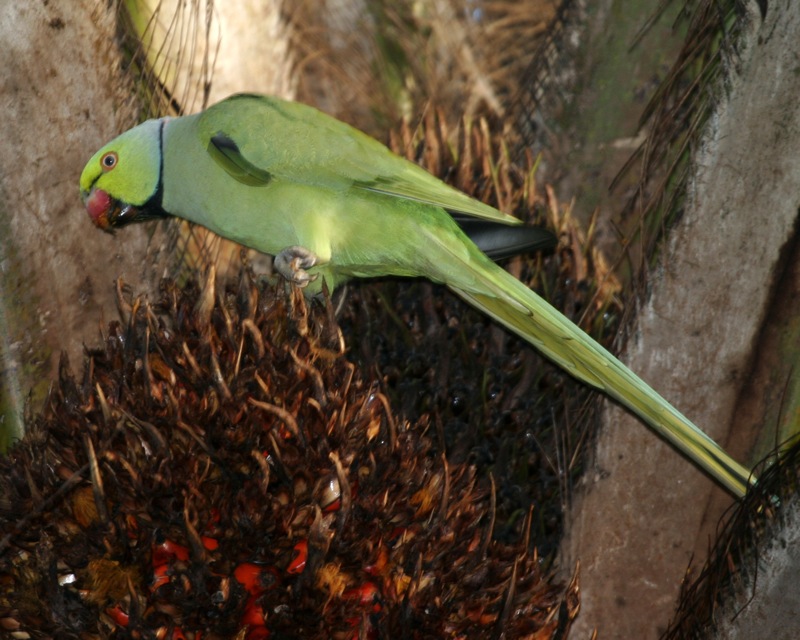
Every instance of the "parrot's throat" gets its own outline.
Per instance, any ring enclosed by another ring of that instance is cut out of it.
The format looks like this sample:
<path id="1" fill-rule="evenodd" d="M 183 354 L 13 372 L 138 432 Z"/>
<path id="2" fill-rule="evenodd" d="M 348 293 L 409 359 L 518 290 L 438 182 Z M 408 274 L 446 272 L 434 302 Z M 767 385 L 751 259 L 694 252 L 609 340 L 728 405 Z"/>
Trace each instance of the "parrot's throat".
<path id="1" fill-rule="evenodd" d="M 162 198 L 163 190 L 160 182 L 159 186 L 155 194 L 143 205 L 137 208 L 136 221 L 148 220 L 148 219 L 169 217 L 171 214 L 163 209 L 162 204 Z"/>
<path id="2" fill-rule="evenodd" d="M 158 174 L 159 178 L 156 190 L 152 197 L 147 201 L 139 212 L 146 218 L 167 217 L 169 214 L 162 207 L 164 187 L 163 181 L 164 169 L 164 131 L 167 120 L 166 118 L 162 118 L 159 123 L 159 170 Z"/>
<path id="3" fill-rule="evenodd" d="M 171 214 L 163 209 L 162 205 L 164 188 L 163 182 L 164 166 L 164 150 L 163 146 L 164 134 L 164 127 L 168 118 L 162 118 L 159 123 L 159 162 L 158 181 L 156 189 L 152 196 L 142 205 L 134 207 L 129 207 L 132 211 L 133 215 L 125 216 L 120 216 L 117 221 L 117 226 L 123 225 L 134 222 L 138 222 L 150 219 L 169 217 Z"/>

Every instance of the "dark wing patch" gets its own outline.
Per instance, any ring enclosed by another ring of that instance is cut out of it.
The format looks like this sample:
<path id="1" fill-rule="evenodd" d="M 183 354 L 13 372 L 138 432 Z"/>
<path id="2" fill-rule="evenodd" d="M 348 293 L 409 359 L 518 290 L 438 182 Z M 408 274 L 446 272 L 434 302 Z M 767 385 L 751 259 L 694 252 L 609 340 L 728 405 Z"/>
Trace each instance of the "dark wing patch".
<path id="1" fill-rule="evenodd" d="M 515 226 L 455 214 L 453 217 L 459 226 L 486 255 L 495 261 L 501 260 L 518 255 L 541 251 L 549 251 L 555 248 L 557 241 L 556 235 L 547 230 L 539 227 Z"/>
<path id="2" fill-rule="evenodd" d="M 230 175 L 238 181 L 249 186 L 265 186 L 271 181 L 272 175 L 267 171 L 258 167 L 246 159 L 242 154 L 237 144 L 223 132 L 219 132 L 210 139 L 207 150 L 213 159 Z"/>

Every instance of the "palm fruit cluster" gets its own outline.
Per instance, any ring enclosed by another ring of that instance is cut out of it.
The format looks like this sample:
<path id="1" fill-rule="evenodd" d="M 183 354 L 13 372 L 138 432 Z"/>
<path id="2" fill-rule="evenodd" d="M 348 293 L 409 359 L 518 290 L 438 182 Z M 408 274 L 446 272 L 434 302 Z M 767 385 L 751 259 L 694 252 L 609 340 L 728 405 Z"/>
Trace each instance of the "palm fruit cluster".
<path id="1" fill-rule="evenodd" d="M 109 324 L 99 348 L 87 349 L 82 376 L 75 378 L 64 362 L 42 413 L 28 417 L 28 434 L 0 459 L 0 634 L 15 638 L 246 638 L 564 638 L 579 606 L 577 578 L 565 586 L 546 575 L 531 539 L 531 511 L 515 524 L 516 539 L 499 541 L 495 535 L 497 491 L 491 477 L 477 474 L 473 464 L 451 461 L 438 442 L 435 412 L 410 422 L 397 419 L 379 385 L 348 360 L 330 305 L 308 306 L 296 291 L 289 294 L 258 283 L 246 269 L 235 285 L 217 289 L 213 269 L 203 286 L 165 281 L 152 301 L 120 291 L 121 320 Z"/>

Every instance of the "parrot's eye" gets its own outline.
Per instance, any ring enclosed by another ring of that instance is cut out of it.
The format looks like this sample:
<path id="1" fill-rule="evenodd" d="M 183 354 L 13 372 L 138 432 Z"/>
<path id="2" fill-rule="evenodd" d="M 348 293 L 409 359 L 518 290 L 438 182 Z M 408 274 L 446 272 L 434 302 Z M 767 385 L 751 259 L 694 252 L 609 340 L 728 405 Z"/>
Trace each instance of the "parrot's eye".
<path id="1" fill-rule="evenodd" d="M 109 152 L 102 156 L 101 161 L 101 165 L 104 171 L 109 171 L 115 167 L 117 163 L 118 157 L 116 152 Z"/>

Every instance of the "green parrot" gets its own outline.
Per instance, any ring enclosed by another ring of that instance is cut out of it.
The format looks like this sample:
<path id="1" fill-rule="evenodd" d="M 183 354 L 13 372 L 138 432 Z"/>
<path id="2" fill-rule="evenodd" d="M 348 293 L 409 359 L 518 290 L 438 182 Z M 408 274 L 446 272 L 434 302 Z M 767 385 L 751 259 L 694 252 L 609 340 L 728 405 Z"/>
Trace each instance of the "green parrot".
<path id="1" fill-rule="evenodd" d="M 348 279 L 387 276 L 423 277 L 443 285 L 527 341 L 575 378 L 606 393 L 630 410 L 736 496 L 742 496 L 755 477 L 604 348 L 536 294 L 490 259 L 459 225 L 454 215 L 485 225 L 488 230 L 505 227 L 520 229 L 521 221 L 453 189 L 413 163 L 399 157 L 371 137 L 311 107 L 266 96 L 239 93 L 195 115 L 146 121 L 107 144 L 90 159 L 80 177 L 80 190 L 93 224 L 105 230 L 153 217 L 176 216 L 199 224 L 222 236 L 275 257 L 275 270 L 313 295 L 320 291 L 323 279 L 331 290 Z"/>

